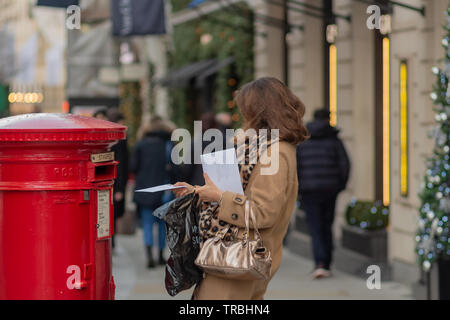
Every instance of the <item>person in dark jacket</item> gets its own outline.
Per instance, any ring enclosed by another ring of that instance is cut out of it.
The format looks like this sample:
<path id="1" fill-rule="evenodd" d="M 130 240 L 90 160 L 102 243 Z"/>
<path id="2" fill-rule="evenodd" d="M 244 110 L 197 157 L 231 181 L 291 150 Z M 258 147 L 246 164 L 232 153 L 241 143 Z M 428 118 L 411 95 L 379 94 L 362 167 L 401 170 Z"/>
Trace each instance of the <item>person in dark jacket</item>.
<path id="1" fill-rule="evenodd" d="M 150 124 L 143 138 L 136 144 L 131 161 L 131 171 L 135 173 L 136 177 L 136 183 L 135 190 L 138 190 L 176 182 L 177 178 L 176 168 L 171 161 L 171 153 L 173 146 L 171 140 L 171 129 L 160 117 L 154 117 L 150 122 Z M 155 263 L 153 257 L 154 236 L 153 231 L 154 224 L 158 223 L 159 264 L 164 265 L 166 262 L 163 255 L 163 251 L 166 245 L 165 236 L 165 225 L 163 221 L 153 216 L 153 211 L 174 198 L 172 192 L 158 193 L 138 193 L 134 192 L 134 200 L 138 206 L 140 213 L 144 234 L 144 241 L 147 253 L 147 268 L 155 268 Z"/>
<path id="2" fill-rule="evenodd" d="M 125 199 L 129 170 L 128 172 L 129 164 L 128 140 L 121 140 L 115 145 L 111 149 L 115 154 L 115 160 L 119 162 L 117 169 L 117 177 L 114 183 L 114 225 L 117 226 L 117 220 L 124 216 L 125 211 L 126 197 Z M 109 121 L 124 125 L 124 121 L 125 119 L 122 113 L 116 108 L 108 110 L 107 115 Z M 112 241 L 112 247 L 115 248 L 115 238 L 113 234 Z"/>
<path id="3" fill-rule="evenodd" d="M 338 135 L 339 131 L 330 125 L 330 114 L 328 110 L 324 109 L 315 112 L 313 121 L 306 125 L 311 136 L 309 140 L 299 146 L 297 151 L 299 190 L 300 203 L 306 214 L 308 226 L 311 235 L 315 264 L 315 269 L 312 275 L 314 279 L 318 278 L 329 277 L 332 260 L 333 242 L 332 229 L 335 213 L 335 205 L 338 194 L 345 189 L 349 178 L 350 164 L 348 156 L 344 146 Z"/>
<path id="4" fill-rule="evenodd" d="M 98 110 L 93 114 L 93 117 L 101 120 L 105 120 L 108 121 L 108 110 L 103 108 Z"/>
<path id="5" fill-rule="evenodd" d="M 203 152 L 207 146 L 216 141 L 207 141 L 203 140 L 203 136 L 207 130 L 214 129 L 220 129 L 219 125 L 216 121 L 215 114 L 212 112 L 207 112 L 202 115 L 200 120 L 202 124 L 202 136 L 194 136 L 189 150 L 191 155 L 190 164 L 183 164 L 181 168 L 183 177 L 182 180 L 187 182 L 192 185 L 196 185 L 201 186 L 205 185 L 205 182 L 203 174 L 203 168 L 201 162 L 200 156 Z M 223 133 L 222 149 L 226 149 L 226 139 L 225 130 L 221 131 L 222 135 Z M 201 145 L 201 154 L 196 154 L 194 148 L 195 144 Z M 219 149 L 214 151 L 220 151 Z"/>

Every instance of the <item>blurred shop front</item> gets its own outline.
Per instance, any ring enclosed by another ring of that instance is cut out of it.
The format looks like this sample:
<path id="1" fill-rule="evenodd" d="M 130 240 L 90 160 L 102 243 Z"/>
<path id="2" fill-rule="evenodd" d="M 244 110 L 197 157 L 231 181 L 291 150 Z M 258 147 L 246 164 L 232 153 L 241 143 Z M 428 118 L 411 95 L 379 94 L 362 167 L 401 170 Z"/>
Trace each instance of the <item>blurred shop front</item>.
<path id="1" fill-rule="evenodd" d="M 174 45 L 190 64 L 215 57 L 205 54 L 195 57 L 189 49 L 202 40 L 220 39 L 220 33 L 216 36 L 195 21 L 216 23 L 226 20 L 220 15 L 231 14 L 242 16 L 247 3 L 253 19 L 253 43 L 249 49 L 253 52 L 253 78 L 273 76 L 285 81 L 307 106 L 306 121 L 312 120 L 314 110 L 324 107 L 330 109 L 332 125 L 337 127 L 351 158 L 352 171 L 348 188 L 338 198 L 335 228 L 336 248 L 336 268 L 367 278 L 367 266 L 376 264 L 381 267 L 382 277 L 410 284 L 417 289 L 417 296 L 426 297 L 424 286 L 433 291 L 432 298 L 437 296 L 436 266 L 428 273 L 417 264 L 416 237 L 421 200 L 418 196 L 426 170 L 426 158 L 432 154 L 433 142 L 427 134 L 435 125 L 435 115 L 430 97 L 436 77 L 431 71 L 434 66 L 442 66 L 444 54 L 443 48 L 448 0 L 405 0 L 401 1 L 329 0 L 196 1 L 179 1 L 174 7 L 172 18 L 174 26 Z M 310 241 L 302 210 L 298 210 L 289 242 L 291 249 L 302 255 L 311 255 Z M 192 110 L 191 104 L 200 104 L 193 99 L 187 99 L 184 91 L 180 99 L 174 98 L 173 109 Z M 176 52 L 171 63 L 175 66 L 189 65 L 179 63 Z M 189 33 L 187 28 L 192 26 L 195 32 Z M 231 55 L 239 62 L 235 50 Z M 240 45 L 239 50 L 247 49 L 246 45 Z"/>

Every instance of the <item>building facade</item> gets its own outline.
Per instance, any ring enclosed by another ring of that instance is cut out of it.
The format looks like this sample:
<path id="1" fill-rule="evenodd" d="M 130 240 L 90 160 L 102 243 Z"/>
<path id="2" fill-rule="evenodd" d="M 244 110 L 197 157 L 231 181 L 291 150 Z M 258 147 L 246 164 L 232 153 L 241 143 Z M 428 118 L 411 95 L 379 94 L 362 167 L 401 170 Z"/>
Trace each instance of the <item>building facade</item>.
<path id="1" fill-rule="evenodd" d="M 418 195 L 425 171 L 426 158 L 430 155 L 434 142 L 427 136 L 434 123 L 433 103 L 429 97 L 435 77 L 431 72 L 432 66 L 439 66 L 444 56 L 442 45 L 448 2 L 444 0 L 408 0 L 402 1 L 406 6 L 382 7 L 388 1 L 380 1 L 381 30 L 372 30 L 367 26 L 372 22 L 369 4 L 350 0 L 335 0 L 331 1 L 303 1 L 303 3 L 326 10 L 327 3 L 338 17 L 329 22 L 333 27 L 327 29 L 326 20 L 311 15 L 314 10 L 302 7 L 311 14 L 298 12 L 288 5 L 288 20 L 304 25 L 304 30 L 287 33 L 287 72 L 286 76 L 281 43 L 284 35 L 283 31 L 269 26 L 254 26 L 267 30 L 268 38 L 257 38 L 255 50 L 256 77 L 271 75 L 287 80 L 290 87 L 303 101 L 308 109 L 306 118 L 310 120 L 314 108 L 329 107 L 336 116 L 337 125 L 351 158 L 352 170 L 348 189 L 339 197 L 337 211 L 336 238 L 340 238 L 340 227 L 345 223 L 344 212 L 352 198 L 364 200 L 380 200 L 390 207 L 390 223 L 388 229 L 388 261 L 392 268 L 392 279 L 412 283 L 418 280 L 415 251 L 415 238 L 420 201 Z M 283 19 L 284 9 L 267 1 L 259 1 L 255 6 L 256 11 Z M 420 11 L 425 8 L 424 14 Z"/>
<path id="2" fill-rule="evenodd" d="M 0 30 L 4 36 L 0 38 L 2 42 L 0 46 L 5 50 L 12 49 L 13 60 L 8 60 L 8 65 L 1 65 L 2 70 L 9 69 L 2 82 L 8 84 L 10 93 L 9 98 L 11 114 L 17 114 L 33 112 L 61 112 L 61 107 L 65 99 L 65 59 L 66 35 L 65 21 L 66 15 L 64 10 L 44 7 L 36 7 L 34 1 L 22 0 L 0 0 Z"/>
<path id="3" fill-rule="evenodd" d="M 334 236 L 340 241 L 342 226 L 346 224 L 345 210 L 352 199 L 374 201 L 379 200 L 390 208 L 390 221 L 387 231 L 387 257 L 392 279 L 407 283 L 416 283 L 419 277 L 419 269 L 416 264 L 415 239 L 420 202 L 418 195 L 425 171 L 426 158 L 431 152 L 434 142 L 427 136 L 434 123 L 433 103 L 429 97 L 435 78 L 431 71 L 433 66 L 438 66 L 444 55 L 441 43 L 444 32 L 448 0 L 404 0 L 393 4 L 386 0 L 372 1 L 346 0 L 307 0 L 297 1 L 247 0 L 256 15 L 267 18 L 255 19 L 254 59 L 255 77 L 273 76 L 285 81 L 307 106 L 306 121 L 311 120 L 314 110 L 323 107 L 330 108 L 332 120 L 341 131 L 341 136 L 350 155 L 352 167 L 348 189 L 339 196 Z M 173 15 L 172 20 L 175 24 L 198 18 L 198 12 L 208 14 L 240 1 L 223 1 L 203 2 L 198 10 L 186 9 Z M 267 23 L 274 19 L 285 24 Z"/>

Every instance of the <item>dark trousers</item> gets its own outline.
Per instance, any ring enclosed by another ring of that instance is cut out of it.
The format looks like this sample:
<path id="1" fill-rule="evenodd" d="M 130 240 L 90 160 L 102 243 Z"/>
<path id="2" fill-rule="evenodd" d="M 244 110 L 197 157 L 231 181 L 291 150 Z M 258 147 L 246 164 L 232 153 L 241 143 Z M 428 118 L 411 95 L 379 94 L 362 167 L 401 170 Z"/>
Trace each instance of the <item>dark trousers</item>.
<path id="1" fill-rule="evenodd" d="M 112 248 L 115 248 L 115 236 L 116 232 L 117 220 L 123 216 L 124 215 L 125 207 L 125 200 L 124 200 L 117 202 L 118 201 L 114 201 L 114 232 L 112 238 Z"/>
<path id="2" fill-rule="evenodd" d="M 312 245 L 316 267 L 320 267 L 329 270 L 332 262 L 333 242 L 332 226 L 334 221 L 337 192 L 327 192 L 308 192 L 302 193 L 301 204 L 306 214 L 308 226 L 312 240 Z"/>

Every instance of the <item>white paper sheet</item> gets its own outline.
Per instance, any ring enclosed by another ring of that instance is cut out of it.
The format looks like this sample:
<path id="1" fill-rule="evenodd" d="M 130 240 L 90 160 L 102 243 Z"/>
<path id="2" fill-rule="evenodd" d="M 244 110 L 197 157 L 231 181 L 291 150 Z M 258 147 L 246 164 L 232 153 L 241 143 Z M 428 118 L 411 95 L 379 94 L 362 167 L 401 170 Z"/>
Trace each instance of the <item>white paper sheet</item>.
<path id="1" fill-rule="evenodd" d="M 168 185 L 163 185 L 150 188 L 146 189 L 138 190 L 135 192 L 155 193 L 158 192 L 163 192 L 163 191 L 179 189 L 185 188 L 187 188 L 183 186 L 177 187 L 173 186 L 175 185 L 167 184 Z"/>
<path id="2" fill-rule="evenodd" d="M 243 195 L 244 193 L 242 186 L 235 149 L 229 149 L 209 154 L 202 155 L 201 158 L 203 170 L 210 178 L 219 189 L 223 192 L 229 191 Z"/>

